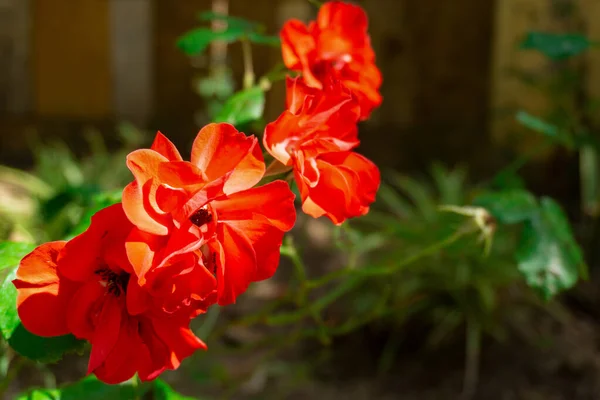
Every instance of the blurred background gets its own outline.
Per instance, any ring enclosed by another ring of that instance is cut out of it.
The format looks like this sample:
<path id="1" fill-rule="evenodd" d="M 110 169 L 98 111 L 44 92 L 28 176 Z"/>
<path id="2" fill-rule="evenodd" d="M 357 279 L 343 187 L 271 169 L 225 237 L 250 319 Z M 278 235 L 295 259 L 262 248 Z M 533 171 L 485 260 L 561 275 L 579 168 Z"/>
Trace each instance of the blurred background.
<path id="1" fill-rule="evenodd" d="M 495 253 L 483 260 L 476 248 L 473 263 L 463 254 L 442 253 L 401 273 L 393 283 L 366 281 L 323 312 L 327 327 L 368 313 L 333 333 L 289 336 L 290 330 L 319 327 L 320 321 L 295 320 L 292 326 L 260 320 L 228 324 L 247 315 L 265 316 L 264 305 L 274 304 L 287 287 L 292 265 L 284 259 L 275 280 L 259 283 L 235 307 L 210 314 L 197 325 L 210 350 L 189 359 L 179 372 L 167 374 L 167 379 L 178 391 L 197 398 L 284 399 L 458 399 L 464 390 L 465 370 L 465 322 L 475 314 L 485 333 L 477 354 L 474 398 L 507 400 L 600 399 L 600 296 L 597 260 L 600 226 L 597 221 L 600 184 L 596 152 L 567 139 L 583 132 L 593 138 L 600 121 L 600 50 L 600 0 L 361 0 L 370 20 L 370 34 L 383 77 L 383 103 L 360 128 L 361 152 L 378 164 L 386 182 L 372 214 L 338 230 L 326 222 L 301 216 L 294 235 L 302 250 L 309 276 L 315 278 L 351 262 L 356 266 L 384 263 L 444 235 L 435 230 L 452 224 L 437 215 L 437 203 L 468 204 L 480 183 L 509 168 L 500 185 L 526 187 L 537 195 L 553 196 L 565 209 L 590 267 L 590 279 L 549 304 L 529 295 L 515 277 L 513 233 L 495 241 Z M 198 12 L 210 10 L 255 21 L 275 36 L 286 19 L 313 20 L 318 9 L 307 0 L 0 0 L 0 233 L 2 239 L 44 241 L 76 233 L 88 210 L 110 201 L 131 178 L 123 160 L 128 151 L 149 144 L 159 129 L 186 154 L 198 128 L 210 121 L 211 99 L 241 89 L 243 67 L 240 43 L 213 45 L 207 53 L 189 58 L 175 46 L 179 36 L 199 25 Z M 13 394 L 31 385 L 54 385 L 76 380 L 85 372 L 86 357 L 71 355 L 49 367 L 25 364 L 10 385 Z M 252 51 L 256 76 L 262 76 L 282 60 L 278 47 L 255 46 Z M 283 110 L 285 87 L 281 81 L 266 93 L 265 122 L 273 121 Z M 205 79 L 219 62 L 229 68 L 213 88 Z M 371 314 L 383 289 L 391 292 L 386 312 Z M 382 225 L 388 212 L 397 216 L 396 226 Z M 573 35 L 547 38 L 535 32 Z M 260 135 L 260 124 L 245 130 Z"/>

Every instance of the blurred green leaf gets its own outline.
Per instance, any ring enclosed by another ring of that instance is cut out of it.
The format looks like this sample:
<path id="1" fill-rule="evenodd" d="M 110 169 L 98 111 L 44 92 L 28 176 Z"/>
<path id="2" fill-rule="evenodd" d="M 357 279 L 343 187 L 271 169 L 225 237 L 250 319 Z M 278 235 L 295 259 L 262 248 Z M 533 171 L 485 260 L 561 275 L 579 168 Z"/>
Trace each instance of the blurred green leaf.
<path id="1" fill-rule="evenodd" d="M 431 220 L 435 219 L 438 213 L 436 197 L 427 183 L 421 182 L 413 178 L 406 175 L 395 173 L 389 174 L 391 183 L 403 192 L 403 194 L 411 200 L 415 209 L 419 211 L 420 215 L 427 220 Z"/>
<path id="2" fill-rule="evenodd" d="M 199 14 L 198 17 L 201 21 L 214 21 L 212 20 L 222 21 L 227 23 L 228 27 L 233 27 L 247 31 L 256 30 L 261 30 L 265 28 L 262 25 L 256 22 L 248 20 L 238 17 L 231 16 L 224 14 L 216 13 L 212 11 L 204 11 Z"/>
<path id="3" fill-rule="evenodd" d="M 61 388 L 49 390 L 47 389 L 35 389 L 19 395 L 16 400 L 104 400 L 108 399 L 113 400 L 130 400 L 136 398 L 136 389 L 130 381 L 121 384 L 113 385 L 106 384 L 100 381 L 93 376 L 89 376 L 76 383 L 67 385 Z"/>
<path id="4" fill-rule="evenodd" d="M 167 383 L 160 379 L 156 379 L 154 383 L 153 398 L 155 400 L 195 400 L 195 398 L 182 395 L 174 391 Z"/>
<path id="5" fill-rule="evenodd" d="M 34 249 L 35 245 L 28 243 L 6 242 L 0 242 L 0 275 L 1 279 L 0 292 L 0 331 L 5 340 L 9 340 L 14 331 L 20 323 L 16 308 L 16 290 L 11 282 L 14 278 L 14 274 L 17 267 L 23 257 Z"/>
<path id="6" fill-rule="evenodd" d="M 538 205 L 534 196 L 527 191 L 518 189 L 509 190 L 494 192 L 488 192 L 480 195 L 474 200 L 474 204 L 486 208 L 500 223 L 511 224 L 521 222 L 527 220 L 537 213 L 538 209 Z"/>
<path id="7" fill-rule="evenodd" d="M 590 48 L 593 44 L 586 36 L 579 34 L 562 34 L 539 32 L 529 32 L 521 43 L 520 48 L 525 49 L 537 50 L 547 57 L 555 61 L 564 60 L 582 53 Z"/>
<path id="8" fill-rule="evenodd" d="M 516 255 L 520 272 L 524 275 L 527 283 L 541 295 L 544 299 L 548 300 L 554 295 L 573 286 L 577 281 L 580 272 L 584 266 L 582 251 L 574 239 L 571 230 L 570 225 L 560 206 L 553 200 L 549 198 L 542 198 L 539 214 L 525 222 Z"/>
<path id="9" fill-rule="evenodd" d="M 66 351 L 80 350 L 85 342 L 77 340 L 74 336 L 70 335 L 48 338 L 44 338 L 33 335 L 22 326 L 16 308 L 16 301 L 17 291 L 12 282 L 15 277 L 17 267 L 21 259 L 34 249 L 35 245 L 23 243 L 4 242 L 0 244 L 0 272 L 2 279 L 0 286 L 0 331 L 3 337 L 13 349 L 22 355 L 33 360 L 44 362 L 53 362 L 59 360 Z"/>
<path id="10" fill-rule="evenodd" d="M 194 29 L 188 32 L 179 38 L 176 43 L 177 47 L 186 54 L 190 56 L 197 55 L 203 52 L 208 47 L 211 42 L 217 40 L 232 43 L 244 36 L 246 30 L 233 26 L 221 31 L 215 31 L 210 28 L 205 28 L 203 27 Z"/>
<path id="11" fill-rule="evenodd" d="M 278 36 L 265 35 L 261 33 L 255 32 L 250 32 L 246 35 L 250 41 L 257 44 L 262 44 L 274 47 L 278 47 L 282 44 Z"/>
<path id="12" fill-rule="evenodd" d="M 238 126 L 260 119 L 263 113 L 265 104 L 265 96 L 263 90 L 259 87 L 254 87 L 238 92 L 228 99 L 218 114 L 215 118 L 214 122 L 223 122 Z"/>
<path id="13" fill-rule="evenodd" d="M 15 400 L 104 400 L 108 399 L 113 400 L 129 400 L 139 398 L 145 398 L 144 395 L 151 394 L 151 398 L 157 400 L 196 400 L 199 398 L 184 396 L 174 391 L 168 384 L 161 380 L 157 379 L 150 383 L 145 383 L 141 385 L 135 385 L 131 380 L 118 384 L 109 385 L 102 382 L 92 375 L 90 375 L 79 381 L 56 389 L 34 389 L 19 395 Z"/>
<path id="14" fill-rule="evenodd" d="M 519 111 L 516 115 L 516 120 L 524 126 L 541 134 L 555 142 L 566 146 L 572 148 L 575 144 L 573 137 L 559 129 L 558 127 L 543 120 L 524 111 Z"/>

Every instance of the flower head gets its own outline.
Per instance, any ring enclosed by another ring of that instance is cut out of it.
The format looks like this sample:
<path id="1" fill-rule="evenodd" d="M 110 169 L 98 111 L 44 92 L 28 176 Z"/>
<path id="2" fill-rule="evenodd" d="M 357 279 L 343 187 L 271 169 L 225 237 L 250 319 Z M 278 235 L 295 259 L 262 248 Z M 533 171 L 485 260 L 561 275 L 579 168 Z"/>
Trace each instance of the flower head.
<path id="1" fill-rule="evenodd" d="M 216 275 L 218 290 L 218 302 L 222 305 L 234 302 L 237 296 L 245 291 L 251 282 L 265 279 L 273 275 L 279 263 L 279 252 L 284 232 L 290 230 L 295 221 L 294 196 L 285 182 L 276 181 L 263 186 L 253 188 L 263 176 L 265 167 L 259 144 L 255 137 L 247 137 L 228 124 L 210 124 L 201 130 L 193 143 L 191 161 L 183 161 L 175 146 L 159 132 L 151 148 L 135 151 L 128 156 L 127 164 L 136 179 L 123 191 L 123 207 L 129 219 L 142 231 L 161 236 L 194 237 L 191 241 L 179 241 L 178 247 L 192 246 L 198 248 L 199 260 Z M 139 273 L 142 285 L 145 281 L 147 271 L 154 270 L 148 262 Z"/>
<path id="2" fill-rule="evenodd" d="M 264 138 L 264 146 L 277 160 L 285 165 L 293 167 L 295 178 L 301 193 L 303 211 L 314 217 L 326 216 L 337 224 L 341 224 L 345 219 L 365 214 L 374 200 L 380 181 L 379 170 L 373 163 L 361 155 L 352 151 L 359 144 L 356 124 L 359 117 L 359 108 L 353 95 L 346 87 L 339 82 L 330 81 L 320 90 L 309 87 L 299 78 L 287 80 L 288 109 L 275 121 L 266 126 Z"/>
<path id="3" fill-rule="evenodd" d="M 34 334 L 45 337 L 72 334 L 78 338 L 88 340 L 92 345 L 87 373 L 93 373 L 104 382 L 117 383 L 129 379 L 137 372 L 142 380 L 153 379 L 166 369 L 176 369 L 182 360 L 198 349 L 205 349 L 206 345 L 189 330 L 190 317 L 204 311 L 215 300 L 216 280 L 206 268 L 199 268 L 194 260 L 174 256 L 158 263 L 168 264 L 162 277 L 156 277 L 148 287 L 139 286 L 135 270 L 141 255 L 135 253 L 135 249 L 128 246 L 129 240 L 139 240 L 143 238 L 125 216 L 120 203 L 97 212 L 88 230 L 68 242 L 60 241 L 43 244 L 22 259 L 13 282 L 18 291 L 17 306 L 19 316 L 25 328 Z M 194 279 L 177 279 L 186 268 Z M 157 288 L 168 283 L 171 295 Z M 154 253 L 152 257 L 161 258 L 160 253 Z"/>
<path id="4" fill-rule="evenodd" d="M 381 104 L 382 99 L 379 90 L 382 81 L 381 74 L 375 63 L 375 55 L 370 42 L 367 17 L 363 9 L 356 5 L 339 1 L 331 1 L 324 4 L 320 9 L 316 20 L 306 25 L 301 21 L 292 19 L 286 22 L 281 31 L 283 61 L 289 69 L 301 71 L 306 82 L 309 86 L 320 89 L 330 77 L 341 80 L 357 96 L 361 112 L 360 119 L 368 118 L 372 110 Z"/>

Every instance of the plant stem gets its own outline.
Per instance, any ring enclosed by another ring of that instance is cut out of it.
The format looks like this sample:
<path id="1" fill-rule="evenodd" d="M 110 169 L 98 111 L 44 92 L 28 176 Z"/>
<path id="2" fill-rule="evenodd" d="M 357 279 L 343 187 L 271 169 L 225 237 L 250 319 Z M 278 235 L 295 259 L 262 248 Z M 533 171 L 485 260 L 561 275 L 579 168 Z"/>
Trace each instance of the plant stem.
<path id="1" fill-rule="evenodd" d="M 463 400 L 470 400 L 474 395 L 478 383 L 481 342 L 481 327 L 475 318 L 468 316 L 466 320 L 466 338 L 465 361 L 464 383 L 462 396 Z"/>
<path id="2" fill-rule="evenodd" d="M 285 244 L 281 249 L 281 254 L 288 257 L 292 261 L 297 279 L 300 285 L 296 302 L 301 307 L 306 305 L 307 299 L 307 281 L 306 268 L 293 243 L 293 239 L 289 234 L 285 238 Z M 319 338 L 323 344 L 329 344 L 330 340 L 327 334 L 327 331 L 319 309 L 308 306 L 307 309 L 317 325 L 319 332 Z"/>
<path id="3" fill-rule="evenodd" d="M 252 54 L 251 43 L 247 38 L 243 38 L 241 41 L 243 57 L 244 69 L 243 85 L 244 89 L 250 88 L 254 85 L 255 77 L 253 66 Z"/>
<path id="4" fill-rule="evenodd" d="M 378 268 L 380 269 L 371 268 L 354 271 L 358 275 L 388 275 L 396 272 L 401 268 L 411 264 L 423 258 L 430 256 L 451 245 L 467 234 L 471 233 L 475 230 L 472 228 L 467 229 L 460 229 L 451 235 L 419 251 L 388 268 Z"/>
<path id="5" fill-rule="evenodd" d="M 18 375 L 18 374 L 27 361 L 24 357 L 17 357 L 12 366 L 11 364 L 5 377 L 0 383 L 0 398 L 3 398 L 3 395 L 10 385 L 10 384 Z"/>

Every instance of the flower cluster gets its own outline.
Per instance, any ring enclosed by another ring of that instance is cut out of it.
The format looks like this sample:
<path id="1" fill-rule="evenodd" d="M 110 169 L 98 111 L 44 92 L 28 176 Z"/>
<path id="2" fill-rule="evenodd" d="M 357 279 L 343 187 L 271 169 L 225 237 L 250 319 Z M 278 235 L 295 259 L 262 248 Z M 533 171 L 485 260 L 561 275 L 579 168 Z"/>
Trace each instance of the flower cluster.
<path id="1" fill-rule="evenodd" d="M 359 121 L 368 118 L 373 108 L 379 105 L 382 100 L 378 90 L 381 83 L 381 75 L 374 63 L 374 54 L 367 31 L 367 16 L 359 6 L 333 0 L 322 6 L 316 19 L 307 26 L 300 21 L 290 20 L 284 26 L 281 32 L 283 60 L 289 69 L 302 71 L 302 77 L 287 80 L 287 110 L 275 121 L 267 125 L 264 136 L 264 146 L 273 157 L 284 165 L 293 167 L 295 178 L 301 194 L 303 211 L 314 217 L 327 216 L 336 224 L 341 224 L 348 218 L 366 214 L 380 184 L 379 170 L 372 162 L 352 150 L 359 145 L 356 126 Z"/>
<path id="2" fill-rule="evenodd" d="M 135 179 L 123 189 L 122 202 L 95 213 L 88 229 L 71 240 L 44 243 L 22 259 L 13 282 L 18 291 L 17 308 L 23 326 L 34 334 L 45 337 L 71 334 L 92 343 L 88 371 L 107 383 L 123 382 L 136 374 L 143 380 L 151 380 L 167 369 L 176 369 L 183 359 L 206 346 L 189 328 L 190 320 L 206 312 L 211 305 L 230 305 L 254 282 L 270 278 L 278 267 L 283 236 L 295 223 L 294 195 L 285 181 L 278 180 L 257 187 L 267 171 L 258 139 L 239 132 L 229 124 L 211 124 L 202 128 L 193 142 L 190 161 L 185 161 L 174 145 L 159 132 L 150 148 L 137 150 L 128 155 L 126 162 Z M 333 1 L 321 7 L 317 21 L 306 26 L 297 21 L 288 21 L 281 33 L 284 63 L 291 69 L 302 70 L 303 76 L 287 80 L 287 110 L 264 130 L 263 144 L 278 164 L 293 169 L 305 212 L 314 217 L 326 216 L 339 225 L 347 219 L 367 213 L 379 186 L 379 171 L 373 163 L 352 150 L 359 145 L 357 126 L 382 101 L 378 91 L 381 81 L 367 31 L 367 18 L 358 6 Z"/>
<path id="3" fill-rule="evenodd" d="M 159 132 L 150 149 L 136 150 L 128 156 L 127 164 L 136 179 L 123 190 L 123 202 L 109 207 L 95 214 L 88 230 L 67 242 L 52 242 L 41 245 L 21 261 L 14 283 L 18 290 L 17 307 L 23 325 L 34 334 L 47 337 L 68 334 L 87 340 L 93 345 L 87 370 L 108 384 L 129 380 L 136 372 L 142 381 L 153 379 L 166 369 L 176 369 L 184 357 L 207 346 L 189 330 L 190 319 L 202 314 L 213 304 L 230 305 L 252 282 L 270 278 L 278 267 L 282 237 L 295 223 L 294 196 L 285 182 L 277 181 L 253 188 L 264 175 L 265 167 L 257 138 L 248 137 L 226 124 L 211 124 L 202 129 L 194 141 L 190 162 L 184 161 L 174 145 Z"/>

